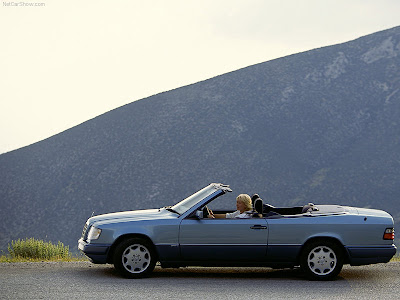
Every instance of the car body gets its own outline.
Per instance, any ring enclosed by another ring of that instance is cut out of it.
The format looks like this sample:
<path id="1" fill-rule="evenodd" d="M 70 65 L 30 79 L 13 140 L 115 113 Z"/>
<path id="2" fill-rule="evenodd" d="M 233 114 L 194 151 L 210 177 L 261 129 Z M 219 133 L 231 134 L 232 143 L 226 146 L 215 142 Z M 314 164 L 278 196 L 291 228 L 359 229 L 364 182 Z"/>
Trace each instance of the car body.
<path id="1" fill-rule="evenodd" d="M 227 185 L 213 183 L 171 207 L 105 214 L 88 218 L 77 246 L 95 263 L 113 263 L 116 269 L 125 277 L 136 278 L 147 276 L 152 272 L 157 261 L 164 267 L 203 266 L 261 266 L 279 268 L 300 266 L 308 278 L 322 280 L 332 279 L 339 274 L 343 264 L 358 265 L 389 262 L 396 252 L 396 247 L 393 243 L 394 237 L 394 226 L 393 219 L 386 211 L 337 205 L 318 205 L 308 204 L 304 206 L 281 208 L 262 203 L 260 198 L 254 200 L 255 211 L 249 218 L 239 219 L 215 219 L 207 217 L 207 207 L 232 190 Z M 215 213 L 227 213 L 233 210 L 214 210 Z"/>

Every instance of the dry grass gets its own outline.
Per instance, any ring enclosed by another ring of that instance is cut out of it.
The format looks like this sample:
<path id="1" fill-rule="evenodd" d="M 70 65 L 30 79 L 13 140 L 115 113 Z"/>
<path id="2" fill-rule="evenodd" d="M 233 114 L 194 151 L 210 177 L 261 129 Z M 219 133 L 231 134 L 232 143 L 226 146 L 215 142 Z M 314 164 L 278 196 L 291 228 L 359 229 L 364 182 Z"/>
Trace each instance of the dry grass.
<path id="1" fill-rule="evenodd" d="M 8 254 L 0 256 L 0 262 L 30 262 L 53 261 L 78 261 L 87 260 L 82 256 L 73 256 L 69 251 L 69 247 L 60 242 L 56 244 L 49 242 L 45 242 L 42 240 L 37 240 L 33 238 L 28 238 L 24 240 L 19 239 L 16 241 L 12 241 L 8 248 Z"/>
<path id="2" fill-rule="evenodd" d="M 400 262 L 400 255 L 398 252 L 391 260 L 391 261 Z"/>

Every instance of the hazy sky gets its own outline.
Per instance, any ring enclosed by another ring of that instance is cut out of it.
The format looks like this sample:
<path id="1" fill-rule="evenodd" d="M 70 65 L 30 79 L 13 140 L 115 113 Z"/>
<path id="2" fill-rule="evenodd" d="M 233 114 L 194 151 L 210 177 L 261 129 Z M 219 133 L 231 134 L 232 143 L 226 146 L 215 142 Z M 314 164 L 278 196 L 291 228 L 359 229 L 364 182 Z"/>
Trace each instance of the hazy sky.
<path id="1" fill-rule="evenodd" d="M 348 41 L 371 33 L 400 25 L 400 0 L 394 0 L 167 0 L 43 0 L 1 1 L 0 7 L 0 154 L 38 141 L 67 129 L 112 109 L 142 98 L 209 78 L 244 67 L 302 51 Z"/>

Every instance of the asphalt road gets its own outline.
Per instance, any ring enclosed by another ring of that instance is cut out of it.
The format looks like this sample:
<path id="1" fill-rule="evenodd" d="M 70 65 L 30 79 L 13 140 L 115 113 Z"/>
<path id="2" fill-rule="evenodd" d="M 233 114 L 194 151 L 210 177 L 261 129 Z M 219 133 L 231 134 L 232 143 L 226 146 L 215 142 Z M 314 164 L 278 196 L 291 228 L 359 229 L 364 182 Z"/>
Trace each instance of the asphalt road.
<path id="1" fill-rule="evenodd" d="M 7 299 L 184 299 L 316 299 L 400 299 L 400 262 L 357 267 L 345 266 L 336 280 L 327 282 L 314 282 L 305 280 L 299 269 L 274 270 L 267 268 L 194 268 L 166 269 L 156 268 L 151 278 L 132 280 L 119 277 L 112 265 L 95 265 L 88 262 L 78 262 L 64 263 L 53 262 L 49 263 L 0 263 L 0 299 Z"/>

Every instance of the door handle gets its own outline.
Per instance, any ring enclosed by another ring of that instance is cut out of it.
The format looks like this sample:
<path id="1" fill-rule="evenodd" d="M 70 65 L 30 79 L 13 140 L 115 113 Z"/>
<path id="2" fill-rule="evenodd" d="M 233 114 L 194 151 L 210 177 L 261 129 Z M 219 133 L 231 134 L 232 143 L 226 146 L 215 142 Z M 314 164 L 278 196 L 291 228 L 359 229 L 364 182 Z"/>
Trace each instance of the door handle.
<path id="1" fill-rule="evenodd" d="M 267 226 L 259 225 L 253 225 L 255 226 L 251 226 L 250 229 L 267 229 Z"/>

